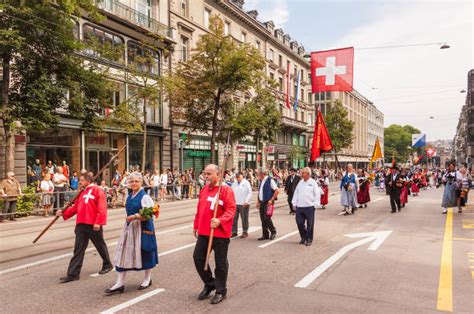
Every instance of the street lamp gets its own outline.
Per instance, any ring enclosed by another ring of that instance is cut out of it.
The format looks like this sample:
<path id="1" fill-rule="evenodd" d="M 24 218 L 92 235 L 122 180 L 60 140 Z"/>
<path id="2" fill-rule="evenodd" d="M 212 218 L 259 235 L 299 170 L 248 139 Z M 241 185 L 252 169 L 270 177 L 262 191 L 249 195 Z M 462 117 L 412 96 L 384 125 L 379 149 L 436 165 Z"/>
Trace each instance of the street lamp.
<path id="1" fill-rule="evenodd" d="M 466 93 L 466 89 L 465 91 L 464 89 L 459 92 L 461 93 Z"/>
<path id="2" fill-rule="evenodd" d="M 444 43 L 440 46 L 440 49 L 449 49 L 450 47 L 448 44 Z"/>

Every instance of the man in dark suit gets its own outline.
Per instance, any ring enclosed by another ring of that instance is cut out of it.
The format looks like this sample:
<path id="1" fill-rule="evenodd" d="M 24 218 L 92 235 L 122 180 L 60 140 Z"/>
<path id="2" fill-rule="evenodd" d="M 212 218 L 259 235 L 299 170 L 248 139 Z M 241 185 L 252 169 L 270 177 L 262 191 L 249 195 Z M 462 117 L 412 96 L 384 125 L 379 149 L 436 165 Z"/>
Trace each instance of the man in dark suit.
<path id="1" fill-rule="evenodd" d="M 403 185 L 402 179 L 398 171 L 399 170 L 397 166 L 395 166 L 391 169 L 391 173 L 387 177 L 386 184 L 387 194 L 390 194 L 391 213 L 396 213 L 397 209 L 400 213 L 401 209 L 400 196 Z"/>
<path id="2" fill-rule="evenodd" d="M 285 183 L 285 191 L 288 197 L 287 199 L 290 209 L 290 214 L 293 215 L 295 214 L 295 210 L 293 208 L 292 201 L 294 193 L 295 190 L 301 178 L 296 174 L 296 169 L 292 168 L 290 170 L 290 175 L 287 179 Z"/>

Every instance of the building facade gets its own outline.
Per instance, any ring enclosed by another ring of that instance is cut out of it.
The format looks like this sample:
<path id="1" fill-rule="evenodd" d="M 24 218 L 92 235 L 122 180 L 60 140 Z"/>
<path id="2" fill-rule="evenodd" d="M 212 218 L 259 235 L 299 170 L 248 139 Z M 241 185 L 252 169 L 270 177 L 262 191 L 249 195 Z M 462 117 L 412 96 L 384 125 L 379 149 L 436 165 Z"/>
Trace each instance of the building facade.
<path id="1" fill-rule="evenodd" d="M 472 169 L 474 160 L 474 68 L 468 72 L 467 79 L 466 99 L 463 107 L 462 107 L 453 143 L 453 151 L 452 156 L 458 164 L 465 164 Z"/>
<path id="2" fill-rule="evenodd" d="M 75 34 L 78 40 L 113 47 L 119 53 L 112 58 L 105 58 L 92 48 L 79 52 L 86 62 L 91 62 L 107 69 L 107 76 L 114 87 L 108 99 L 98 104 L 97 115 L 104 118 L 113 111 L 116 105 L 126 101 L 136 94 L 141 84 L 129 80 L 130 74 L 126 75 L 126 68 L 133 65 L 137 71 L 154 78 L 149 81 L 151 85 L 169 66 L 169 60 L 164 57 L 163 51 L 168 50 L 175 44 L 173 39 L 174 33 L 168 26 L 168 12 L 169 8 L 167 0 L 105 0 L 98 4 L 100 11 L 107 18 L 95 23 L 83 15 L 76 19 Z M 163 160 L 170 160 L 169 151 L 166 147 L 165 138 L 169 137 L 169 122 L 166 115 L 167 104 L 159 101 L 157 105 L 146 107 L 147 148 L 146 153 L 146 165 L 142 165 L 142 154 L 144 139 L 142 132 L 129 131 L 119 126 L 106 125 L 100 132 L 89 132 L 82 128 L 82 120 L 75 118 L 65 111 L 59 110 L 60 119 L 58 131 L 46 130 L 29 132 L 24 136 L 17 136 L 16 160 L 23 161 L 23 166 L 15 169 L 23 183 L 26 179 L 27 167 L 33 165 L 37 159 L 43 166 L 49 161 L 58 166 L 64 162 L 68 164 L 71 172 L 85 169 L 96 172 L 108 163 L 111 157 L 127 143 L 126 148 L 118 158 L 118 162 L 106 169 L 101 178 L 109 184 L 114 171 L 121 171 L 135 169 L 158 169 L 163 166 Z M 136 56 L 151 55 L 154 61 L 150 64 L 140 64 Z M 156 37 L 149 34 L 159 34 L 161 39 L 157 42 Z M 143 124 L 143 119 L 136 124 Z"/>
<path id="3" fill-rule="evenodd" d="M 253 139 L 242 139 L 233 148 L 233 153 L 228 166 L 242 169 L 256 167 L 261 158 L 266 166 L 288 167 L 292 166 L 301 167 L 307 163 L 308 137 L 313 125 L 314 105 L 310 88 L 310 66 L 308 60 L 304 59 L 305 49 L 280 28 L 276 29 L 272 21 L 259 22 L 257 11 L 245 11 L 243 7 L 245 1 L 239 0 L 177 0 L 170 3 L 170 27 L 177 29 L 177 49 L 172 55 L 172 61 L 173 67 L 179 63 L 187 61 L 193 49 L 201 36 L 209 31 L 209 18 L 213 15 L 217 15 L 224 20 L 224 32 L 238 42 L 250 44 L 260 51 L 266 62 L 266 76 L 278 83 L 275 92 L 282 119 L 282 128 L 272 143 L 262 143 L 261 147 L 257 148 Z M 210 138 L 208 134 L 191 134 L 191 139 L 187 138 L 186 131 L 186 121 L 174 119 L 172 131 L 173 165 L 183 169 L 193 168 L 199 172 L 210 159 Z M 294 104 L 296 92 L 299 94 L 299 105 L 296 111 L 286 106 L 285 101 L 286 77 L 288 68 L 290 68 L 290 103 Z M 301 77 L 300 88 L 296 91 L 296 79 L 298 72 Z M 222 154 L 222 149 L 218 149 L 218 155 Z"/>
<path id="4" fill-rule="evenodd" d="M 376 140 L 378 137 L 382 152 L 382 155 L 384 155 L 384 114 L 371 102 L 369 102 L 368 107 L 368 153 L 369 153 L 368 157 L 371 158 L 374 150 Z"/>

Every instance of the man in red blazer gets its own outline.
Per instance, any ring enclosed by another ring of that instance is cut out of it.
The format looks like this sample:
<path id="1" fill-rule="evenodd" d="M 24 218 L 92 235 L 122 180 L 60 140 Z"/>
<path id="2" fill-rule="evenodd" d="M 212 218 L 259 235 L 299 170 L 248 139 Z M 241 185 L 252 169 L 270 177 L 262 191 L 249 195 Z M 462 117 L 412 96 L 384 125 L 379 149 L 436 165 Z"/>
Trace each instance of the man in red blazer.
<path id="1" fill-rule="evenodd" d="M 75 203 L 64 211 L 58 210 L 56 215 L 61 216 L 66 220 L 77 214 L 75 232 L 76 236 L 75 240 L 74 253 L 69 265 L 67 272 L 67 276 L 60 278 L 61 283 L 78 280 L 83 262 L 85 252 L 90 239 L 103 260 L 102 270 L 98 274 L 105 274 L 112 270 L 113 266 L 110 260 L 107 246 L 103 237 L 103 230 L 102 226 L 106 224 L 107 216 L 106 194 L 98 186 L 93 183 L 93 176 L 89 173 L 85 173 L 80 175 L 79 183 L 81 191 Z"/>
<path id="2" fill-rule="evenodd" d="M 199 301 L 207 299 L 212 291 L 217 290 L 211 301 L 212 304 L 217 304 L 221 302 L 226 298 L 227 290 L 226 285 L 229 265 L 227 258 L 228 248 L 232 231 L 232 226 L 236 208 L 236 203 L 233 191 L 230 187 L 224 184 L 221 188 L 216 218 L 213 218 L 215 202 L 217 201 L 217 194 L 220 174 L 218 165 L 209 164 L 203 172 L 208 184 L 201 190 L 197 207 L 197 211 L 195 216 L 193 233 L 197 240 L 193 256 L 196 269 L 198 273 L 205 285 L 198 297 Z M 215 279 L 209 267 L 206 272 L 204 269 L 211 228 L 215 228 L 212 246 L 215 257 Z"/>

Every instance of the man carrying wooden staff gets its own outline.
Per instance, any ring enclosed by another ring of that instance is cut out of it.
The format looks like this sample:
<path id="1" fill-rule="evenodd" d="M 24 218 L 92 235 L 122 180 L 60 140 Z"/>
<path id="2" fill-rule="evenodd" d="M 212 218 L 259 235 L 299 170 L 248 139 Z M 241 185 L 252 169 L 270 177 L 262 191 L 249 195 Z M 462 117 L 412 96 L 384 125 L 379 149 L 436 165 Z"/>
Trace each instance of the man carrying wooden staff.
<path id="1" fill-rule="evenodd" d="M 205 168 L 204 173 L 207 183 L 207 185 L 201 190 L 197 207 L 197 211 L 195 216 L 193 233 L 197 240 L 193 256 L 196 269 L 198 273 L 205 285 L 198 297 L 199 300 L 206 300 L 214 289 L 216 292 L 210 303 L 217 304 L 221 302 L 226 298 L 227 290 L 226 286 L 229 264 L 227 258 L 228 249 L 232 230 L 233 219 L 236 211 L 236 204 L 234 194 L 231 188 L 225 184 L 220 180 L 221 174 L 217 165 L 211 164 Z M 206 265 L 207 251 L 211 233 L 211 229 L 214 229 L 212 247 L 215 257 L 215 279 L 211 271 Z M 216 218 L 213 218 L 216 202 L 218 202 L 217 213 Z M 219 184 L 221 184 L 220 190 L 220 194 L 218 194 Z"/>
<path id="2" fill-rule="evenodd" d="M 55 216 L 61 216 L 66 220 L 77 214 L 76 220 L 74 254 L 70 262 L 67 272 L 67 276 L 60 278 L 61 283 L 65 283 L 78 280 L 82 266 L 85 252 L 90 239 L 103 260 L 102 270 L 98 274 L 104 274 L 109 272 L 114 268 L 109 257 L 108 249 L 103 237 L 103 230 L 102 226 L 106 224 L 107 217 L 106 196 L 104 192 L 94 183 L 94 179 L 91 173 L 86 172 L 80 175 L 79 184 L 82 191 L 73 205 L 64 210 L 58 210 Z"/>

